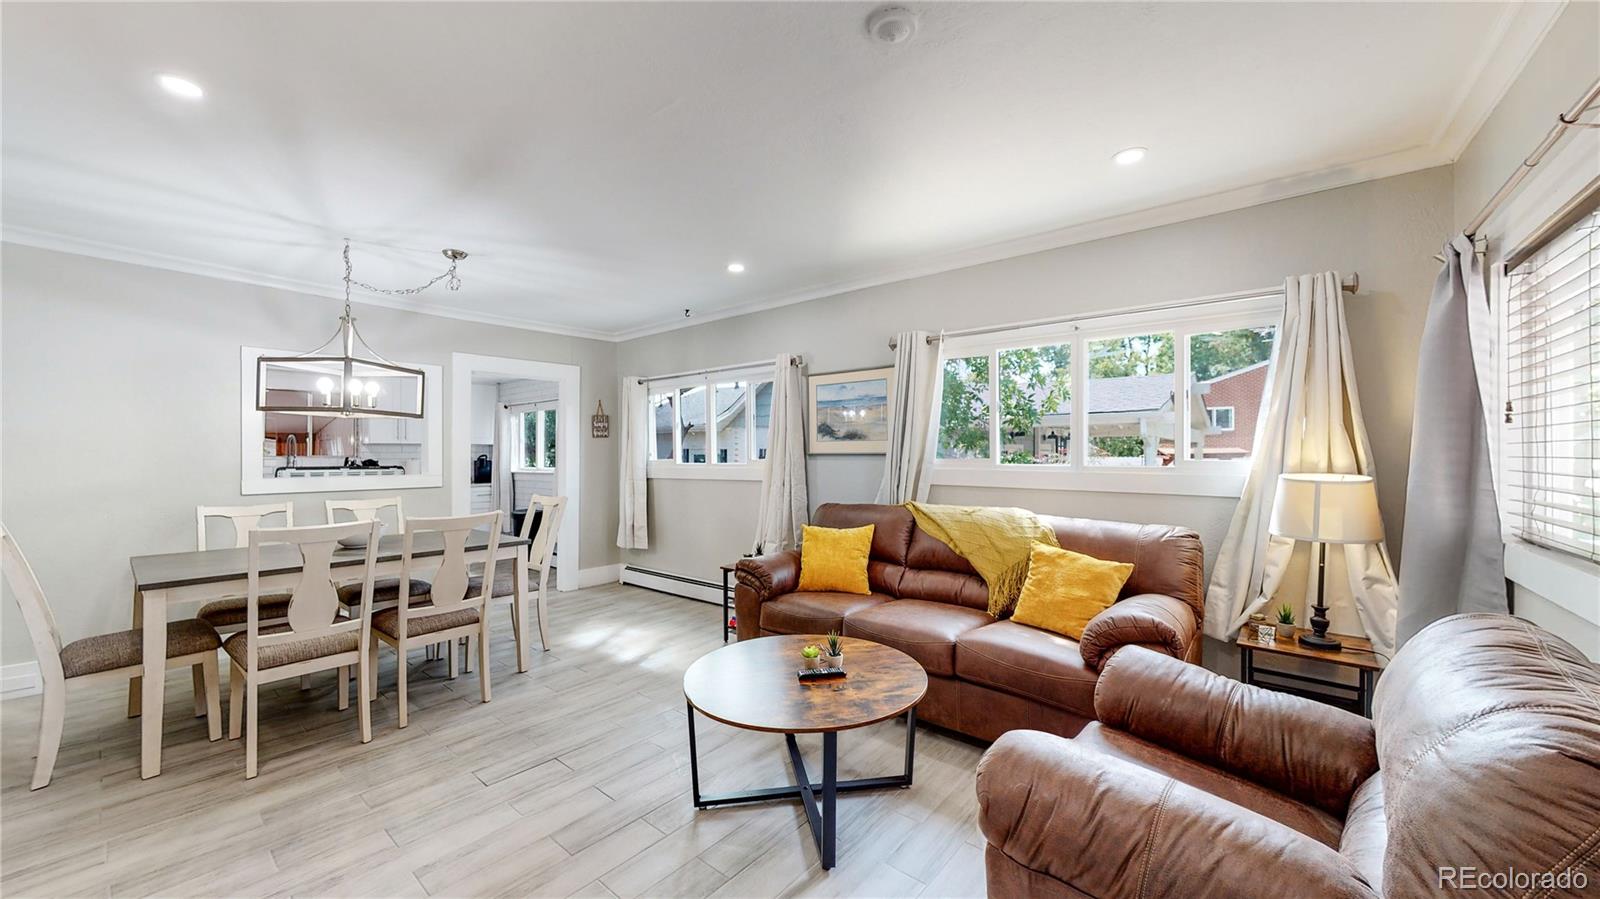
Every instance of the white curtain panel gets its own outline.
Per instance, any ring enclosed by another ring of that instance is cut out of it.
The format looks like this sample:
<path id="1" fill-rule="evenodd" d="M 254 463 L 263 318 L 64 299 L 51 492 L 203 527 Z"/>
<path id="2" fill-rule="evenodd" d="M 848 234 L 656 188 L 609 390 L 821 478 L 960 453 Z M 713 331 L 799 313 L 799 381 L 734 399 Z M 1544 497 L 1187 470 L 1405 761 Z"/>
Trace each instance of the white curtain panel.
<path id="1" fill-rule="evenodd" d="M 1470 238 L 1460 234 L 1444 248 L 1445 263 L 1436 281 L 1420 347 L 1404 529 L 1407 565 L 1400 572 L 1399 644 L 1436 619 L 1460 612 L 1506 612 L 1501 521 L 1495 483 L 1494 446 L 1497 387 L 1494 329 L 1484 274 Z"/>
<path id="2" fill-rule="evenodd" d="M 648 549 L 647 501 L 648 482 L 647 465 L 654 425 L 647 413 L 648 399 L 646 387 L 638 376 L 628 376 L 621 379 L 621 402 L 617 410 L 620 461 L 619 488 L 619 526 L 616 546 L 626 549 Z"/>
<path id="3" fill-rule="evenodd" d="M 807 484 L 804 409 L 807 398 L 805 380 L 798 358 L 781 353 L 776 360 L 776 370 L 772 393 L 768 459 L 761 486 L 756 534 L 754 543 L 757 554 L 775 552 L 798 547 L 803 526 L 809 521 Z"/>
<path id="4" fill-rule="evenodd" d="M 512 528 L 511 511 L 513 470 L 515 466 L 514 456 L 517 445 L 513 428 L 515 420 L 505 405 L 495 403 L 495 441 L 493 451 L 491 490 L 496 508 L 502 512 L 503 527 L 508 531 Z"/>
<path id="5" fill-rule="evenodd" d="M 931 450 L 930 432 L 936 409 L 939 350 L 928 343 L 929 333 L 924 331 L 905 331 L 897 334 L 895 353 L 895 392 L 891 417 L 891 428 L 884 473 L 875 502 L 886 504 L 900 504 L 911 501 L 926 502 L 930 488 Z"/>
<path id="6" fill-rule="evenodd" d="M 1311 546 L 1269 535 L 1268 527 L 1278 479 L 1281 473 L 1323 472 L 1374 475 L 1370 445 L 1360 410 L 1338 273 L 1324 273 L 1287 278 L 1284 316 L 1275 342 L 1273 374 L 1267 386 L 1248 477 L 1215 566 L 1207 594 L 1205 633 L 1219 640 L 1231 640 L 1251 614 L 1286 600 L 1297 606 L 1297 621 L 1304 622 L 1316 595 L 1316 565 L 1310 561 Z M 1385 543 L 1370 546 L 1328 546 L 1327 600 L 1333 633 L 1363 631 L 1380 653 L 1392 656 L 1396 637 L 1397 591 Z M 1304 572 L 1305 588 L 1286 590 L 1283 599 L 1273 596 L 1291 570 Z"/>

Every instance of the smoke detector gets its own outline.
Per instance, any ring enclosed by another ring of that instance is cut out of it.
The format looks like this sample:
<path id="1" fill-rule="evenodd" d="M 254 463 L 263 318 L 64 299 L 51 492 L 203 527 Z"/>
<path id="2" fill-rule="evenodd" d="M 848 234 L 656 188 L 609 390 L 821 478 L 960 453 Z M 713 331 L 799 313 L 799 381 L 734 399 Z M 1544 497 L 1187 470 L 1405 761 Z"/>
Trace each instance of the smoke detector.
<path id="1" fill-rule="evenodd" d="M 888 44 L 899 44 L 911 40 L 917 29 L 917 21 L 914 14 L 902 7 L 884 7 L 873 12 L 866 21 L 867 32 L 874 40 Z"/>

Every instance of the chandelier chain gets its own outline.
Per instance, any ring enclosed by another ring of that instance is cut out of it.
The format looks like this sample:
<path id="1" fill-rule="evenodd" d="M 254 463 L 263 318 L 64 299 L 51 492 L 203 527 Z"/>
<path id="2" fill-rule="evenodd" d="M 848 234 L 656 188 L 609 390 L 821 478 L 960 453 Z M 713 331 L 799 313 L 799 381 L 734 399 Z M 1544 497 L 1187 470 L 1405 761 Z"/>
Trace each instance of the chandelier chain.
<path id="1" fill-rule="evenodd" d="M 345 294 L 345 315 L 349 317 L 351 301 L 351 287 L 357 287 L 376 294 L 392 296 L 414 295 L 423 292 L 442 281 L 447 281 L 446 287 L 451 291 L 459 290 L 461 282 L 457 274 L 458 259 L 452 257 L 448 270 L 417 287 L 394 289 L 380 288 L 353 278 L 353 268 L 350 255 L 350 242 L 346 239 L 343 251 Z"/>

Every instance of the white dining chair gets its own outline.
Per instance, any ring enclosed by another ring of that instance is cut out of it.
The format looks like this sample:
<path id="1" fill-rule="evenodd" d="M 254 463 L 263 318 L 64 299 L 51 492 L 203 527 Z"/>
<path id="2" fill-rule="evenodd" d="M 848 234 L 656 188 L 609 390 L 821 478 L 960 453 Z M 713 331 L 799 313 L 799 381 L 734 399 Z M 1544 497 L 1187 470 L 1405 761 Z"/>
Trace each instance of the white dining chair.
<path id="1" fill-rule="evenodd" d="M 344 520 L 389 523 L 385 512 L 392 509 L 395 533 L 403 535 L 406 529 L 402 498 L 395 496 L 367 500 L 347 499 L 334 499 L 324 500 L 328 524 L 340 523 L 340 512 L 350 517 Z M 398 602 L 400 578 L 386 577 L 375 580 L 373 588 L 373 603 L 375 611 L 390 607 Z M 340 601 L 348 607 L 360 602 L 359 584 L 345 583 L 338 587 Z M 418 578 L 411 581 L 412 594 L 426 594 L 430 588 L 428 581 Z"/>
<path id="2" fill-rule="evenodd" d="M 246 627 L 221 643 L 230 660 L 230 740 L 244 735 L 247 779 L 257 776 L 257 741 L 260 685 L 331 669 L 357 668 L 359 737 L 363 743 L 371 741 L 369 685 L 374 675 L 368 664 L 373 576 L 377 553 L 377 524 L 369 520 L 342 524 L 253 530 L 248 537 Z M 293 545 L 303 559 L 298 583 L 291 590 L 286 620 L 274 626 L 264 626 L 260 612 L 262 547 L 277 544 Z M 339 540 L 359 536 L 367 538 L 357 614 L 344 615 L 333 580 L 332 560 Z M 348 709 L 348 689 L 338 691 L 338 709 Z"/>
<path id="3" fill-rule="evenodd" d="M 5 581 L 18 602 L 35 651 L 43 686 L 38 746 L 31 789 L 40 789 L 50 783 L 64 728 L 66 684 L 147 677 L 142 653 L 142 631 L 132 629 L 89 637 L 63 644 L 57 624 L 36 576 L 9 532 L 0 524 L 0 561 Z M 163 669 L 190 667 L 203 686 L 210 741 L 221 739 L 221 715 L 216 651 L 221 642 L 213 627 L 196 618 L 167 623 L 167 656 Z"/>
<path id="4" fill-rule="evenodd" d="M 397 656 L 398 727 L 404 728 L 408 725 L 407 660 L 411 646 L 447 642 L 453 647 L 457 640 L 475 636 L 478 646 L 478 673 L 482 702 L 489 703 L 491 696 L 487 603 L 481 581 L 473 587 L 466 557 L 466 542 L 474 530 L 488 528 L 485 558 L 494 560 L 500 539 L 500 511 L 493 512 L 469 516 L 411 519 L 403 539 L 401 581 L 407 581 L 413 565 L 415 541 L 419 534 L 439 534 L 443 551 L 428 594 L 419 596 L 402 589 L 397 606 L 372 614 L 372 632 L 375 638 L 370 648 L 372 655 L 369 665 L 376 672 L 380 645 L 386 643 L 395 649 Z"/>
<path id="5" fill-rule="evenodd" d="M 550 568 L 567 500 L 564 496 L 534 496 L 529 497 L 520 537 L 531 540 L 528 557 L 531 597 L 534 601 L 542 647 L 547 651 L 550 647 L 546 598 Z M 515 559 L 502 559 L 496 564 L 491 591 L 491 602 L 496 604 L 515 603 Z M 524 624 L 513 607 L 512 622 L 519 660 L 526 658 Z M 476 587 L 482 580 L 482 566 L 477 566 L 473 582 Z M 536 517 L 539 523 L 537 531 L 533 530 Z M 542 514 L 534 515 L 536 508 Z"/>
<path id="6" fill-rule="evenodd" d="M 294 527 L 293 502 L 243 506 L 196 506 L 198 551 L 216 548 L 247 548 L 249 532 L 264 526 Z M 241 595 L 208 602 L 199 609 L 196 617 L 209 623 L 224 635 L 241 629 L 245 620 L 245 597 Z M 274 620 L 283 618 L 287 611 L 288 593 L 276 593 L 261 598 L 263 619 Z M 223 540 L 208 540 L 211 522 L 219 520 L 229 526 L 232 535 Z M 275 521 L 265 526 L 266 519 L 281 516 L 281 524 Z"/>

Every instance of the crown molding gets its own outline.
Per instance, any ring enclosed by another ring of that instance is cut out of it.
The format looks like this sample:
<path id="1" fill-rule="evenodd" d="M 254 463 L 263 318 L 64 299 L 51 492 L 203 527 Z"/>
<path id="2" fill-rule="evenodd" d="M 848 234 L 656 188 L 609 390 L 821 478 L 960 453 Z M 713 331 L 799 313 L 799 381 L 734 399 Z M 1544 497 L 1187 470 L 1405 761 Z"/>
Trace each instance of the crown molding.
<path id="1" fill-rule="evenodd" d="M 999 242 L 959 250 L 922 256 L 908 265 L 857 278 L 821 284 L 753 300 L 696 315 L 695 319 L 666 322 L 619 332 L 612 339 L 626 341 L 849 292 L 952 271 L 1183 222 L 1448 164 L 1451 160 L 1436 146 L 1418 146 L 1360 161 L 1332 166 L 1312 173 L 1296 175 Z"/>
<path id="2" fill-rule="evenodd" d="M 1474 62 L 1476 75 L 1463 79 L 1457 94 L 1443 112 L 1428 144 L 1171 203 L 996 242 L 924 255 L 864 276 L 814 284 L 696 314 L 694 319 L 677 319 L 612 331 L 565 326 L 515 316 L 466 310 L 394 297 L 362 296 L 361 304 L 576 338 L 623 342 L 873 287 L 938 274 L 1266 204 L 1455 162 L 1501 101 L 1571 0 L 1508 5 L 1490 29 L 1491 36 Z M 0 230 L 0 241 L 341 300 L 343 295 L 326 285 L 8 224 Z"/>
<path id="3" fill-rule="evenodd" d="M 343 293 L 323 283 L 279 276 L 111 243 L 7 224 L 0 231 L 0 241 L 20 245 L 263 287 L 305 295 L 343 300 Z M 363 293 L 352 298 L 353 303 L 471 322 L 594 340 L 615 341 L 615 336 L 602 331 L 551 324 L 531 319 L 475 311 L 401 298 Z"/>
<path id="4" fill-rule="evenodd" d="M 1570 5 L 1570 0 L 1553 0 L 1553 2 L 1530 2 L 1509 4 L 1502 12 L 1490 31 L 1493 36 L 1484 46 L 1468 71 L 1476 71 L 1476 77 L 1461 80 L 1456 97 L 1443 113 L 1429 143 L 1441 148 L 1448 162 L 1455 163 L 1504 98 L 1566 8 Z"/>

